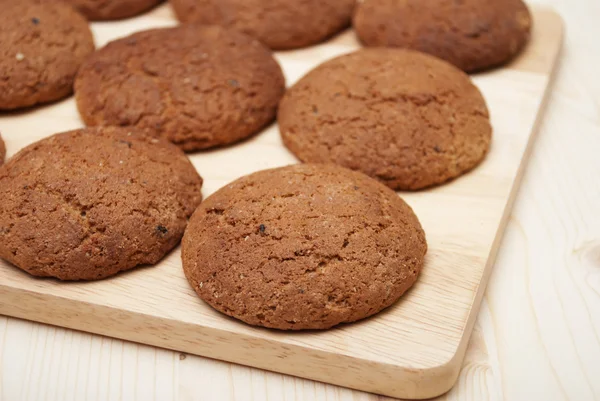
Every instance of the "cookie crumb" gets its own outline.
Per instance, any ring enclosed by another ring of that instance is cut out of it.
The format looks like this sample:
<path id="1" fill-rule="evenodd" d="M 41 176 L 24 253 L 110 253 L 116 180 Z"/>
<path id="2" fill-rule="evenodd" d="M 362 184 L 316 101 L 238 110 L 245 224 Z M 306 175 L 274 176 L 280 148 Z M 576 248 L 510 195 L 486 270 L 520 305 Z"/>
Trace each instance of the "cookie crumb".
<path id="1" fill-rule="evenodd" d="M 187 357 L 187 355 L 183 353 L 180 353 L 179 356 L 179 360 L 185 360 Z"/>

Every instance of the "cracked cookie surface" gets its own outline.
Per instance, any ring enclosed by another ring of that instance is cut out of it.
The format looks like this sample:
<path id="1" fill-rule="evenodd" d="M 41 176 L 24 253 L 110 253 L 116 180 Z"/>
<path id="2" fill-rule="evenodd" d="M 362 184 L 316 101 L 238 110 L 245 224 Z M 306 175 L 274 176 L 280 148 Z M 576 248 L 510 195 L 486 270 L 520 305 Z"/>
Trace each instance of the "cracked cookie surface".
<path id="1" fill-rule="evenodd" d="M 274 119 L 278 103 L 285 90 L 285 80 L 280 67 L 266 47 L 256 40 L 244 34 L 216 26 L 184 25 L 174 28 L 156 29 L 142 32 L 111 42 L 88 59 L 81 68 L 75 83 L 76 101 L 83 120 L 89 126 L 134 126 L 152 136 L 166 138 L 188 152 L 232 143 L 257 133 Z"/>
<path id="2" fill-rule="evenodd" d="M 427 248 L 425 235 L 417 218 L 410 207 L 389 188 L 363 174 L 332 165 L 301 164 L 258 172 L 244 177 L 226 186 L 207 198 L 193 215 L 182 242 L 183 268 L 190 284 L 202 299 L 219 311 L 253 325 L 287 330 L 326 329 L 344 322 L 351 322 L 368 317 L 391 305 L 414 284 L 422 267 Z"/>
<path id="3" fill-rule="evenodd" d="M 78 69 L 86 57 L 94 51 L 93 37 L 85 18 L 69 6 L 61 3 L 52 3 L 39 0 L 5 0 L 1 2 L 0 23 L 0 109 L 8 110 L 22 108 L 53 101 L 69 96 L 73 91 L 73 82 Z"/>
<path id="4" fill-rule="evenodd" d="M 65 0 L 77 9 L 90 20 L 113 20 L 131 17 L 142 13 L 162 2 L 164 0 Z"/>
<path id="5" fill-rule="evenodd" d="M 0 257 L 35 276 L 48 276 L 66 280 L 93 280 L 107 277 L 142 264 L 154 264 L 179 243 L 190 216 L 201 201 L 201 178 L 183 152 L 175 146 L 163 140 L 147 138 L 127 130 L 111 128 L 92 128 L 57 134 L 26 147 L 9 160 L 0 171 Z"/>
<path id="6" fill-rule="evenodd" d="M 257 38 L 270 48 L 276 50 L 282 50 L 299 48 L 319 43 L 349 26 L 356 0 L 271 0 L 267 1 L 261 0 L 170 0 L 178 19 L 184 22 L 199 22 L 205 24 L 217 24 L 237 29 Z"/>
<path id="7" fill-rule="evenodd" d="M 428 53 L 443 59 L 468 72 L 482 70 L 502 64 L 510 60 L 522 50 L 529 39 L 532 23 L 531 15 L 523 0 L 434 0 L 365 0 L 357 8 L 353 21 L 354 27 L 360 40 L 368 46 L 387 46 L 408 48 Z"/>
<path id="8" fill-rule="evenodd" d="M 303 162 L 333 163 L 362 172 L 381 181 L 393 189 L 416 190 L 443 183 L 468 171 L 481 162 L 489 148 L 492 131 L 486 104 L 481 94 L 466 74 L 448 63 L 425 54 L 407 50 L 382 48 L 378 49 L 365 49 L 327 61 L 311 71 L 289 89 L 279 105 L 278 122 L 284 144 Z"/>

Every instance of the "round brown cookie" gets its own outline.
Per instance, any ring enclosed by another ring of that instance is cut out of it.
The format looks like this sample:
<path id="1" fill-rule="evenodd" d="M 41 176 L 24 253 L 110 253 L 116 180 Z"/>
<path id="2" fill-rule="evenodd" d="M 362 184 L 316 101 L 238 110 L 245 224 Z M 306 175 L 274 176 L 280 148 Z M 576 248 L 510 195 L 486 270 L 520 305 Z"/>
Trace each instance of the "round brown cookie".
<path id="1" fill-rule="evenodd" d="M 277 117 L 284 144 L 304 162 L 335 163 L 378 179 L 393 189 L 415 190 L 443 183 L 468 171 L 483 159 L 490 145 L 492 131 L 484 98 L 465 73 L 445 62 L 425 54 L 407 50 L 378 48 L 362 50 L 330 60 L 310 72 L 291 88 L 281 102 Z"/>
<path id="2" fill-rule="evenodd" d="M 477 71 L 502 64 L 513 58 L 526 44 L 530 35 L 532 20 L 528 8 L 522 0 L 461 0 L 364 0 L 357 8 L 354 18 L 353 25 L 361 41 L 368 46 L 385 46 L 409 48 L 429 53 L 452 63 L 467 72 Z"/>
<path id="3" fill-rule="evenodd" d="M 80 65 L 86 57 L 94 51 L 93 37 L 84 17 L 65 4 L 30 0 L 3 0 L 1 4 L 0 21 L 0 109 L 15 109 L 58 100 L 71 94 L 73 90 L 73 81 Z"/>
<path id="4" fill-rule="evenodd" d="M 131 17 L 142 13 L 162 2 L 162 0 L 62 0 L 71 4 L 76 8 L 90 20 L 113 20 Z"/>
<path id="5" fill-rule="evenodd" d="M 201 298 L 219 311 L 250 324 L 286 330 L 326 329 L 344 322 L 351 322 L 368 317 L 391 305 L 414 284 L 423 264 L 427 248 L 425 235 L 417 218 L 410 207 L 390 189 L 363 174 L 332 165 L 315 165 L 305 164 L 257 172 L 233 182 L 206 199 L 193 215 L 182 242 L 183 267 L 189 282 Z"/>
<path id="6" fill-rule="evenodd" d="M 255 37 L 272 49 L 276 50 L 295 49 L 319 43 L 349 26 L 356 0 L 272 0 L 268 1 L 260 0 L 170 0 L 178 19 L 184 22 L 198 22 L 206 24 L 216 24 L 235 28 Z"/>
<path id="7" fill-rule="evenodd" d="M 2 165 L 4 163 L 6 154 L 6 149 L 5 144 L 1 136 L 0 137 L 0 165 Z"/>
<path id="8" fill-rule="evenodd" d="M 107 277 L 142 264 L 154 264 L 179 243 L 190 216 L 201 201 L 202 180 L 183 152 L 175 146 L 163 140 L 147 138 L 120 128 L 98 128 L 65 132 L 42 140 L 23 149 L 0 169 L 0 257 L 35 276 L 50 276 L 65 280 L 93 280 Z"/>
<path id="9" fill-rule="evenodd" d="M 164 136 L 188 152 L 236 142 L 257 132 L 274 119 L 278 103 L 285 90 L 285 82 L 282 71 L 269 49 L 247 35 L 215 26 L 183 25 L 175 28 L 144 31 L 110 43 L 90 57 L 82 67 L 75 82 L 76 99 L 81 116 L 87 125 L 135 126 L 154 136 Z"/>

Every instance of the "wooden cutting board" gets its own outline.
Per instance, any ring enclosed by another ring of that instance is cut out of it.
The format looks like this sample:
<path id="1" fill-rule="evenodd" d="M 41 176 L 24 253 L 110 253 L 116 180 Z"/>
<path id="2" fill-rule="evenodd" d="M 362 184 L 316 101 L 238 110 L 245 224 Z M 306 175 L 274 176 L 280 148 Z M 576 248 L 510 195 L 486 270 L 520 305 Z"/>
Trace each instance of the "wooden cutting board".
<path id="1" fill-rule="evenodd" d="M 220 314 L 200 301 L 184 279 L 178 248 L 156 266 L 141 268 L 104 281 L 88 283 L 63 283 L 48 279 L 35 279 L 0 260 L 0 313 L 18 317 L 248 365 L 376 393 L 403 398 L 428 398 L 447 392 L 456 381 L 469 337 L 535 135 L 561 47 L 563 28 L 560 17 L 548 9 L 533 8 L 535 24 L 532 41 L 524 54 L 508 67 L 473 77 L 482 90 L 491 110 L 494 134 L 491 152 L 483 164 L 471 173 L 444 186 L 423 192 L 401 194 L 414 209 L 426 230 L 429 250 L 423 272 L 416 286 L 396 304 L 373 318 L 321 332 L 289 333 L 251 327 Z M 295 163 L 295 159 L 282 145 L 275 125 L 250 140 L 228 148 L 189 155 L 205 181 L 203 192 L 206 197 L 225 184 L 243 175 L 263 169 Z M 82 126 L 72 98 L 59 103 L 22 112 L 0 114 L 0 127 L 10 154 L 39 139 L 55 133 Z M 354 35 L 350 30 L 325 44 L 303 50 L 277 53 L 290 85 L 310 69 L 326 59 L 359 48 Z M 164 5 L 144 17 L 118 22 L 93 24 L 97 46 L 132 32 L 153 27 L 174 25 L 175 21 L 168 6 Z"/>

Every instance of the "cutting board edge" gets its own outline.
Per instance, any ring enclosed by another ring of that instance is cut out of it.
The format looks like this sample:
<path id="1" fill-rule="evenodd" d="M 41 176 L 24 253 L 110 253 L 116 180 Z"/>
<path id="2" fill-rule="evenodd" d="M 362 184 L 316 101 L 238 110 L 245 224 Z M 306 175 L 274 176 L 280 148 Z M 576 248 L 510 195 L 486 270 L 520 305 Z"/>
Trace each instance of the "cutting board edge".
<path id="1" fill-rule="evenodd" d="M 249 366 L 318 381 L 389 396 L 416 399 L 433 397 L 449 390 L 456 380 L 462 359 L 455 356 L 442 365 L 425 368 L 412 368 L 397 364 L 388 363 L 292 344 L 287 344 L 266 338 L 228 331 L 211 327 L 129 311 L 125 314 L 117 308 L 80 301 L 74 302 L 67 298 L 0 284 L 0 314 L 66 328 L 110 337 Z M 323 369 L 323 360 L 327 363 L 328 369 Z M 189 342 L 190 337 L 196 337 L 197 341 Z M 62 312 L 48 314 L 48 310 Z"/>
<path id="2" fill-rule="evenodd" d="M 454 356 L 445 366 L 454 370 L 454 379 L 451 385 L 444 391 L 435 394 L 422 397 L 427 398 L 437 397 L 451 390 L 458 379 L 466 351 L 481 305 L 485 292 L 491 276 L 498 252 L 516 200 L 530 157 L 540 129 L 541 123 L 546 112 L 547 106 L 554 86 L 554 82 L 560 66 L 560 58 L 563 46 L 565 27 L 564 21 L 558 12 L 551 7 L 543 7 L 544 12 L 552 15 L 557 25 L 558 40 L 556 44 L 556 50 L 551 62 L 552 66 L 536 117 L 535 122 L 519 165 L 518 170 L 507 201 L 484 271 L 467 319 L 461 340 Z M 458 367 L 453 362 L 458 360 Z"/>

